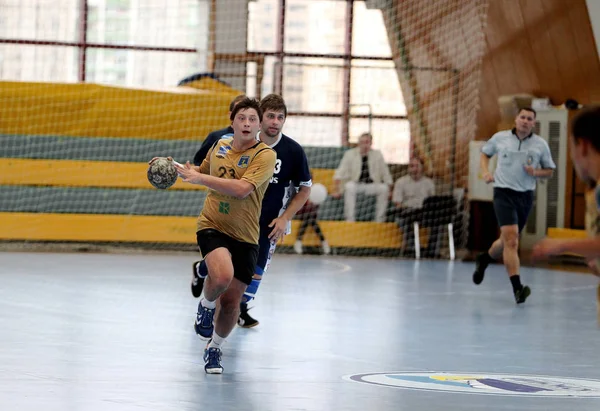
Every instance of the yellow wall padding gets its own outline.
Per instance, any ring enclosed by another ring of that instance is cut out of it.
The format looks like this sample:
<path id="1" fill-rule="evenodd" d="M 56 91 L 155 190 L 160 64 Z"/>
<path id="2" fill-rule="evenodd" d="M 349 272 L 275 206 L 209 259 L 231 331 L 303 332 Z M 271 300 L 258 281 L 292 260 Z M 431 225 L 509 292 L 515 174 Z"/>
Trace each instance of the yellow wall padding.
<path id="1" fill-rule="evenodd" d="M 335 187 L 333 178 L 335 171 L 334 169 L 315 169 L 311 169 L 312 179 L 313 183 L 318 183 L 322 184 L 326 187 L 329 194 L 331 194 L 335 191 Z"/>
<path id="2" fill-rule="evenodd" d="M 69 160 L 24 159 L 6 158 L 0 158 L 0 185 L 25 185 L 48 186 L 117 188 L 154 189 L 147 180 L 147 163 Z M 335 170 L 325 169 L 312 169 L 313 181 L 327 186 L 330 193 Z M 196 190 L 202 190 L 206 187 L 182 182 L 179 178 L 172 189 Z"/>
<path id="3" fill-rule="evenodd" d="M 126 188 L 156 189 L 147 181 L 147 163 L 115 162 L 93 161 L 12 159 L 0 159 L 0 185 L 25 185 L 48 186 L 81 187 Z M 204 186 L 186 183 L 178 179 L 171 189 L 204 190 Z"/>
<path id="4" fill-rule="evenodd" d="M 211 131 L 225 127 L 229 124 L 228 117 L 229 104 L 240 92 L 214 80 L 206 78 L 200 84 L 203 88 L 177 87 L 166 91 L 113 87 L 87 83 L 71 84 L 12 82 L 0 82 L 0 134 L 78 136 L 91 137 L 126 137 L 171 140 L 201 140 Z"/>
<path id="5" fill-rule="evenodd" d="M 557 239 L 581 239 L 588 238 L 588 233 L 584 230 L 565 228 L 559 228 L 549 227 L 548 230 L 547 237 Z"/>
<path id="6" fill-rule="evenodd" d="M 196 217 L 177 217 L 69 214 L 26 213 L 0 213 L 0 239 L 6 240 L 110 242 L 195 243 Z M 326 221 L 318 222 L 329 244 L 334 247 L 369 248 L 382 248 L 387 249 L 400 247 L 400 237 L 397 225 L 392 223 Z M 293 245 L 300 221 L 293 221 L 293 233 L 285 237 L 284 245 Z M 319 245 L 318 239 L 310 229 L 305 235 L 304 245 Z"/>

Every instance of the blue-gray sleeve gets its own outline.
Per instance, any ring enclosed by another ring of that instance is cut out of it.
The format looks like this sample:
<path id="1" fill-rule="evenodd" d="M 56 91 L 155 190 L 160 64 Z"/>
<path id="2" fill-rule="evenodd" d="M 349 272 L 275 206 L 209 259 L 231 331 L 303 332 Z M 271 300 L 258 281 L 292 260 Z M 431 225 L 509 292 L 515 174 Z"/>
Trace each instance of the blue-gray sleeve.
<path id="1" fill-rule="evenodd" d="M 483 153 L 489 157 L 491 158 L 493 156 L 497 153 L 497 136 L 496 134 L 491 138 L 482 146 L 481 151 Z"/>
<path id="2" fill-rule="evenodd" d="M 556 169 L 556 166 L 552 158 L 552 156 L 548 145 L 545 140 L 544 142 L 544 146 L 541 158 L 540 159 L 540 163 L 543 169 Z"/>
<path id="3" fill-rule="evenodd" d="M 220 139 L 220 136 L 215 132 L 209 134 L 205 140 L 203 141 L 201 146 L 197 153 L 195 154 L 193 162 L 194 162 L 194 165 L 198 166 L 202 163 L 209 151 L 213 144 Z"/>

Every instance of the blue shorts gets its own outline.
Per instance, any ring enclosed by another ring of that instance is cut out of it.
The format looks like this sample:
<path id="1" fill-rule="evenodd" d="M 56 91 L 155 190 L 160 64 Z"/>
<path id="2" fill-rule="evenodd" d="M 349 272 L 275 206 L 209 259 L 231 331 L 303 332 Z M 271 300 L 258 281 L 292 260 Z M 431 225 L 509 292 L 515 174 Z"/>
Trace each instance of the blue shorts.
<path id="1" fill-rule="evenodd" d="M 261 275 L 267 271 L 274 252 L 276 248 L 276 242 L 272 242 L 268 237 L 273 227 L 264 226 L 260 227 L 259 241 L 259 245 L 258 256 L 256 266 L 255 273 Z"/>

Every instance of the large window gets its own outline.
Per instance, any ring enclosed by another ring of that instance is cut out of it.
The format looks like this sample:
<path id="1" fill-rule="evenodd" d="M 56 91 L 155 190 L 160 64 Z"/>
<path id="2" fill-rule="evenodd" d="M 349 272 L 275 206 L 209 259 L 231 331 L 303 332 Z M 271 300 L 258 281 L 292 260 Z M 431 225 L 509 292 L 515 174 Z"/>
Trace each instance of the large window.
<path id="1" fill-rule="evenodd" d="M 150 51 L 103 49 L 90 48 L 87 53 L 88 81 L 96 83 L 138 87 L 150 87 L 154 85 L 167 86 L 176 86 L 180 80 L 196 71 L 197 57 L 194 53 L 185 53 Z"/>
<path id="2" fill-rule="evenodd" d="M 78 51 L 75 47 L 31 45 L 29 44 L 14 45 L 10 44 L 0 44 L 0 79 L 8 81 L 53 82 L 76 82 L 78 78 L 77 65 Z"/>
<path id="3" fill-rule="evenodd" d="M 7 41 L 0 45 L 0 75 L 3 80 L 73 82 L 80 80 L 126 86 L 160 87 L 174 86 L 183 78 L 198 71 L 204 60 L 196 53 L 179 51 L 183 49 L 195 50 L 202 33 L 206 39 L 207 23 L 201 19 L 208 13 L 201 13 L 200 8 L 204 3 L 197 0 L 146 0 L 142 1 L 124 0 L 87 0 L 87 15 L 79 8 L 83 3 L 79 0 L 0 0 L 0 39 Z M 87 27 L 85 37 L 81 31 L 85 20 Z M 81 65 L 80 57 L 85 52 L 85 66 Z M 90 47 L 93 43 L 106 47 Z M 156 48 L 152 51 L 138 49 L 143 48 Z M 125 49 L 110 46 L 131 47 Z"/>
<path id="4" fill-rule="evenodd" d="M 155 0 L 134 1 L 126 0 L 88 0 L 88 41 L 94 43 L 101 43 L 180 48 L 193 48 L 197 46 L 198 38 L 199 14 L 199 0 L 181 0 L 177 1 Z"/>
<path id="5" fill-rule="evenodd" d="M 388 36 L 381 11 L 377 9 L 367 9 L 365 2 L 354 2 L 354 8 L 352 53 L 356 56 L 363 57 L 367 56 L 378 57 L 392 57 Z"/>
<path id="6" fill-rule="evenodd" d="M 79 0 L 0 0 L 0 38 L 46 41 L 77 41 L 78 32 Z"/>
<path id="7" fill-rule="evenodd" d="M 275 52 L 277 49 L 277 39 L 279 27 L 278 21 L 279 17 L 278 6 L 279 0 L 258 0 L 249 2 L 248 27 L 248 51 Z"/>
<path id="8" fill-rule="evenodd" d="M 322 117 L 300 116 L 290 116 L 286 121 L 284 132 L 288 135 L 293 138 L 301 144 L 307 146 L 339 146 L 339 137 L 342 131 L 342 121 L 341 117 Z"/>
<path id="9" fill-rule="evenodd" d="M 396 69 L 393 61 L 383 61 L 353 60 L 352 64 L 351 87 L 351 103 L 353 106 L 358 105 L 363 105 L 359 107 L 355 107 L 356 111 L 363 114 L 371 113 L 375 115 L 406 115 L 406 108 L 401 91 Z"/>
<path id="10" fill-rule="evenodd" d="M 308 58 L 291 58 L 284 58 L 283 66 L 284 70 L 282 94 L 286 99 L 290 98 L 300 103 L 289 107 L 290 111 L 314 113 L 334 113 L 341 114 L 343 110 L 343 72 L 342 67 L 343 61 L 336 59 Z M 289 72 L 293 75 L 284 75 Z"/>
<path id="11" fill-rule="evenodd" d="M 304 144 L 337 146 L 355 141 L 362 132 L 370 130 L 373 134 L 376 147 L 382 149 L 387 161 L 395 163 L 408 161 L 409 129 L 405 120 L 406 111 L 381 11 L 367 8 L 364 2 L 356 1 L 352 3 L 336 0 L 287 0 L 285 13 L 281 13 L 279 0 L 217 0 L 0 0 L 0 75 L 3 80 L 66 82 L 83 81 L 122 86 L 156 88 L 174 86 L 183 78 L 195 73 L 211 70 L 224 81 L 252 96 L 280 92 L 288 103 L 289 115 L 286 130 Z M 348 4 L 352 4 L 353 18 L 349 19 Z M 348 43 L 349 33 L 352 37 L 351 51 Z"/>

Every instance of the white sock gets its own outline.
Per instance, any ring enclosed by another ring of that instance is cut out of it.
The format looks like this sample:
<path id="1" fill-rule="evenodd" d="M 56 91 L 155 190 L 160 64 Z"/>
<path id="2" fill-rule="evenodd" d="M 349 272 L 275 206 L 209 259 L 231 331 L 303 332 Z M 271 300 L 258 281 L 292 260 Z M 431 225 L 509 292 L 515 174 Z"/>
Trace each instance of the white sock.
<path id="1" fill-rule="evenodd" d="M 216 307 L 216 301 L 208 301 L 203 295 L 201 299 L 201 305 L 206 308 L 211 309 L 217 308 Z"/>
<path id="2" fill-rule="evenodd" d="M 213 332 L 213 334 L 209 343 L 208 348 L 216 348 L 221 349 L 221 345 L 225 343 L 225 338 L 224 338 L 220 336 L 215 332 Z"/>

